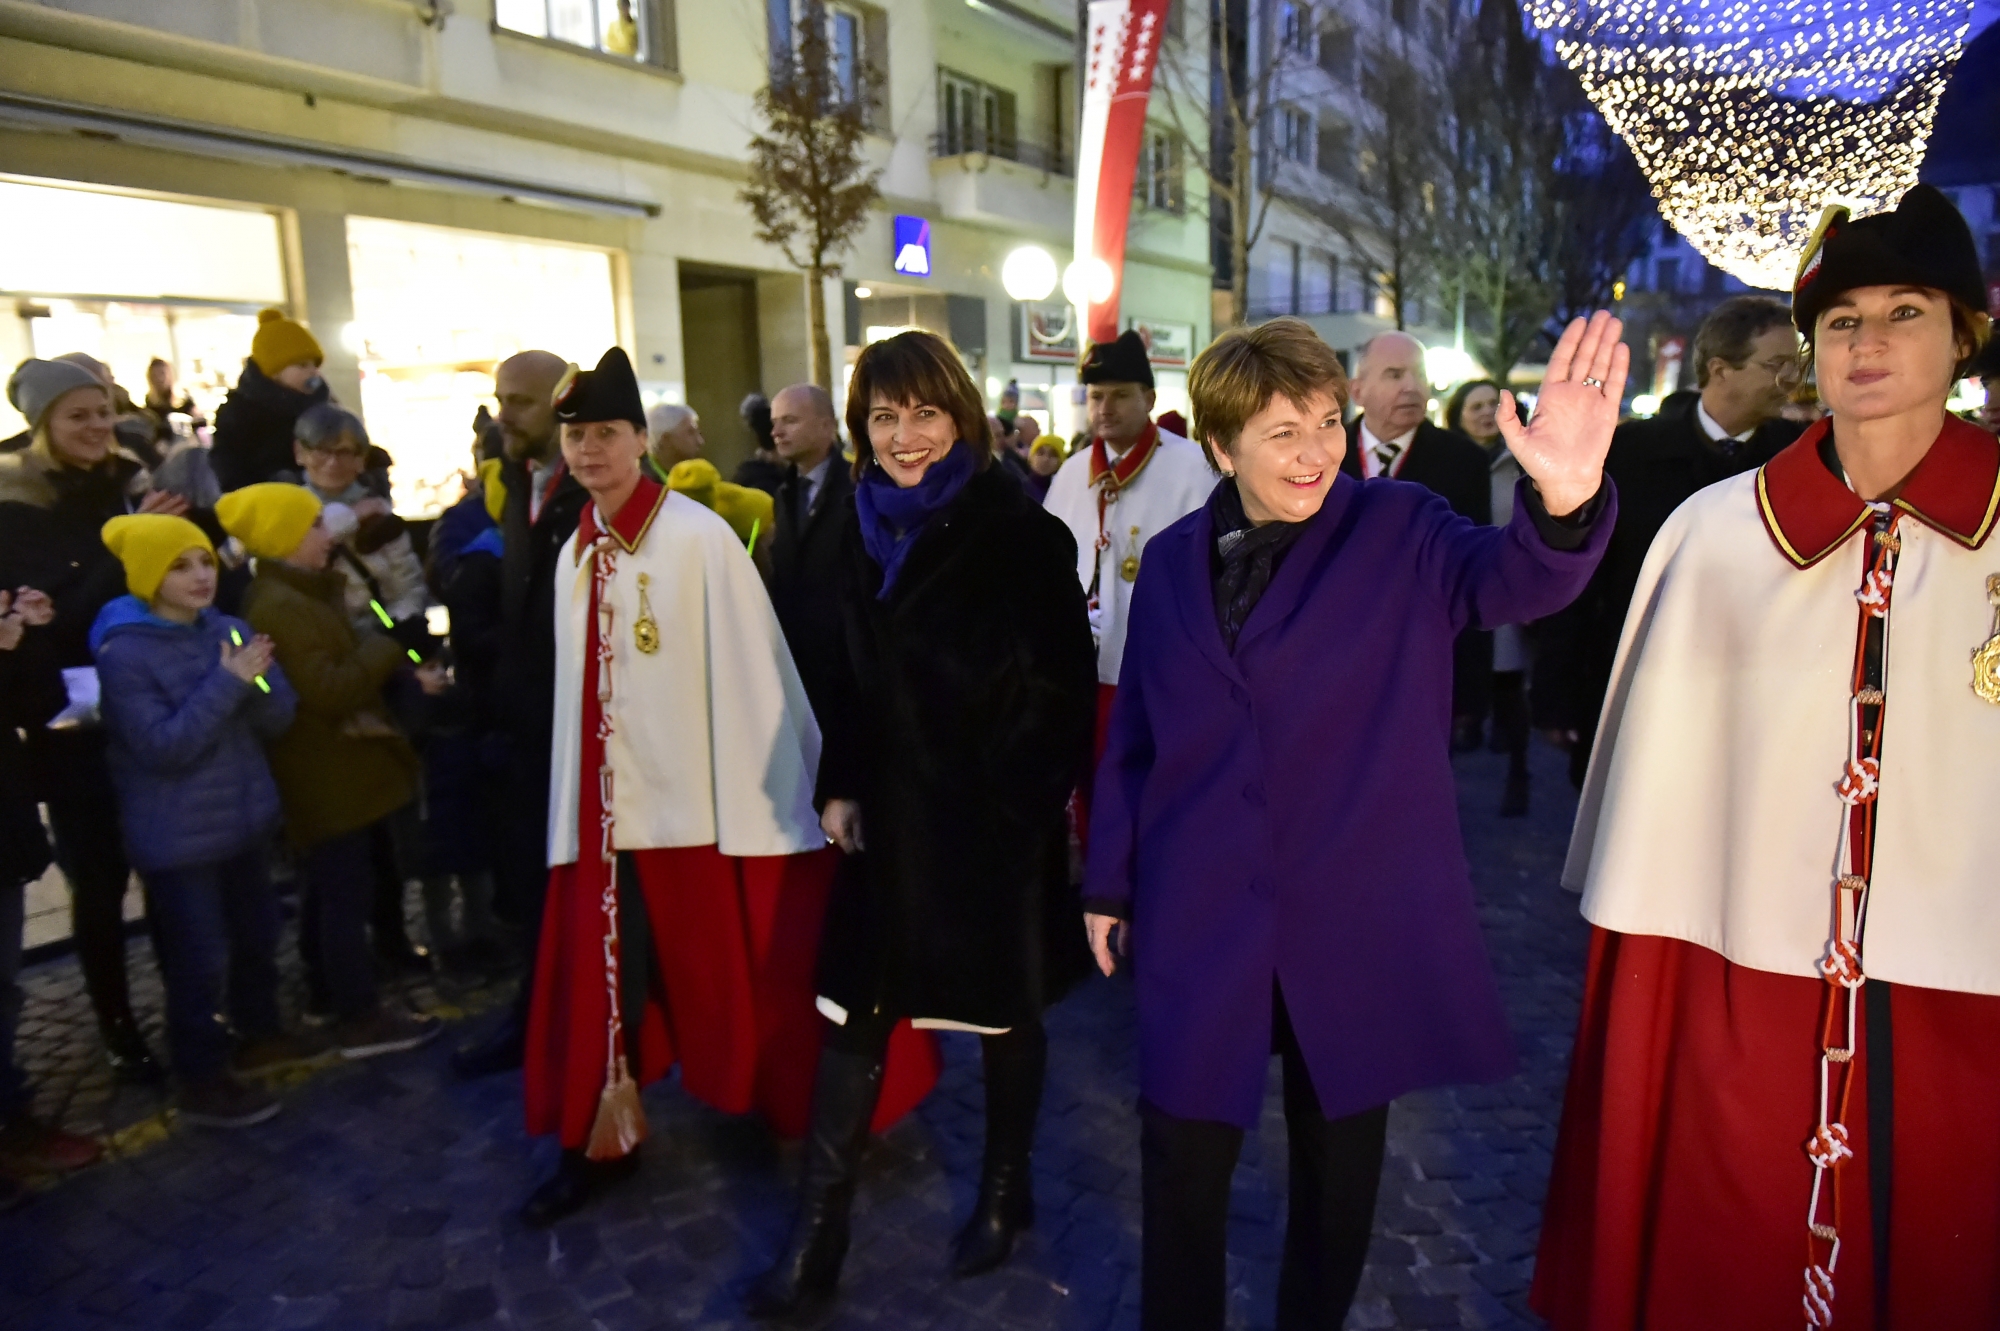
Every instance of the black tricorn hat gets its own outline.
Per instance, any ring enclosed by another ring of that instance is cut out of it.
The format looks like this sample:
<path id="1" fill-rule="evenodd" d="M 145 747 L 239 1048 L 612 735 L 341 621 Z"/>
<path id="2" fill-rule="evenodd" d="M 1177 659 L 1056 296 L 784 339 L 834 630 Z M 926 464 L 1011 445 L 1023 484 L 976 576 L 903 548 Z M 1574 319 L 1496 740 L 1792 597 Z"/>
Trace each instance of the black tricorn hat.
<path id="1" fill-rule="evenodd" d="M 565 423 L 584 423 L 622 420 L 631 422 L 643 434 L 648 430 L 644 405 L 630 360 L 621 347 L 613 346 L 601 358 L 593 371 L 580 371 L 573 363 L 557 385 L 552 399 L 557 419 Z"/>
<path id="2" fill-rule="evenodd" d="M 1080 359 L 1078 367 L 1079 381 L 1084 384 L 1111 382 L 1137 383 L 1150 390 L 1155 386 L 1145 341 L 1136 330 L 1128 329 L 1111 342 L 1091 344 Z"/>
<path id="3" fill-rule="evenodd" d="M 1795 326 L 1810 342 L 1818 315 L 1843 293 L 1862 286 L 1904 285 L 1938 289 L 1977 312 L 1986 308 L 1986 294 L 1977 252 L 1968 224 L 1946 196 L 1931 185 L 1919 183 L 1905 193 L 1895 209 L 1853 220 L 1846 208 L 1828 207 L 1805 250 L 1794 286 L 1792 313 Z"/>

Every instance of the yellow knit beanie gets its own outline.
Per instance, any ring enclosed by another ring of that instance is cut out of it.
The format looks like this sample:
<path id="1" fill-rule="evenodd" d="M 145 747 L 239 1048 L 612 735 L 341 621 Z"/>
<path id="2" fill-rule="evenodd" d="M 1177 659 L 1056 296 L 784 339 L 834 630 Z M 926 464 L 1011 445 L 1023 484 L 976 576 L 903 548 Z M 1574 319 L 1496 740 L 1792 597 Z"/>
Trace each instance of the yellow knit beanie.
<path id="1" fill-rule="evenodd" d="M 209 537 L 195 524 L 182 517 L 159 514 L 133 514 L 110 519 L 100 531 L 104 545 L 123 563 L 129 592 L 150 604 L 169 569 L 181 554 L 192 549 L 206 550 L 212 557 L 215 552 Z"/>
<path id="2" fill-rule="evenodd" d="M 320 345 L 309 331 L 301 324 L 285 317 L 282 310 L 267 307 L 258 314 L 258 329 L 253 336 L 250 358 L 267 377 L 274 377 L 289 365 L 305 362 L 320 364 L 325 359 Z"/>
<path id="3" fill-rule="evenodd" d="M 667 483 L 670 488 L 708 507 L 726 520 L 739 538 L 747 543 L 755 532 L 760 544 L 768 542 L 774 534 L 774 501 L 768 493 L 722 480 L 713 464 L 701 457 L 678 462 L 667 475 Z"/>
<path id="4" fill-rule="evenodd" d="M 497 524 L 503 522 L 507 495 L 507 491 L 502 473 L 503 463 L 498 457 L 479 462 L 477 471 L 484 507 L 490 518 Z"/>
<path id="5" fill-rule="evenodd" d="M 214 510 L 223 528 L 235 537 L 252 557 L 282 559 L 294 553 L 322 511 L 322 502 L 306 487 L 277 482 L 257 483 L 222 495 Z"/>

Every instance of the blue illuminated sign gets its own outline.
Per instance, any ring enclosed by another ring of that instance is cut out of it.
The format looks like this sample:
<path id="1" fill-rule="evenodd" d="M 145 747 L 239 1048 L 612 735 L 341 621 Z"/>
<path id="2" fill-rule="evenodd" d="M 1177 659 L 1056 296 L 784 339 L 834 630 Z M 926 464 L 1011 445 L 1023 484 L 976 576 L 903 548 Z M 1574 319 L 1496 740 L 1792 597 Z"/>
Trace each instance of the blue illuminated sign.
<path id="1" fill-rule="evenodd" d="M 932 274 L 930 226 L 929 220 L 920 216 L 894 215 L 893 222 L 894 256 L 892 269 L 900 274 L 928 277 Z"/>

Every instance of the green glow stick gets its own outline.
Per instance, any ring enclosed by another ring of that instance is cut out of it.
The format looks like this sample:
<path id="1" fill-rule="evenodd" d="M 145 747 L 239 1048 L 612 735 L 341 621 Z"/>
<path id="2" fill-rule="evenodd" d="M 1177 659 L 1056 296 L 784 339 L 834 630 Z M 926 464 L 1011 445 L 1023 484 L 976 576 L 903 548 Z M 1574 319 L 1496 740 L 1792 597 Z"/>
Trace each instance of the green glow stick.
<path id="1" fill-rule="evenodd" d="M 370 606 L 385 629 L 394 629 L 395 622 L 385 609 L 380 602 L 371 597 L 369 601 Z M 412 662 L 421 665 L 423 660 L 419 653 L 413 649 L 406 649 L 406 654 Z"/>
<path id="2" fill-rule="evenodd" d="M 753 527 L 748 542 L 748 553 L 754 557 L 755 547 L 761 527 L 761 517 L 753 520 Z"/>
<path id="3" fill-rule="evenodd" d="M 270 686 L 260 673 L 253 681 L 261 691 L 267 694 L 271 692 Z M 239 631 L 232 627 L 231 632 L 232 643 L 240 649 L 244 644 Z"/>

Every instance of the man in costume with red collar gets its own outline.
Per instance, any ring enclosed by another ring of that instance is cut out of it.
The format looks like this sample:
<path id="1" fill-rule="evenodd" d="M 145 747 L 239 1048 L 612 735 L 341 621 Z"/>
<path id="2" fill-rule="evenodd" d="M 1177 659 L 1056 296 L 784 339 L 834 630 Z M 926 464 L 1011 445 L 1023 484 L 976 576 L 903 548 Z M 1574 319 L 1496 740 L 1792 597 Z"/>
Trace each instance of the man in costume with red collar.
<path id="1" fill-rule="evenodd" d="M 548 842 L 551 871 L 528 1023 L 524 1084 L 528 1131 L 560 1136 L 562 1163 L 522 1209 L 525 1222 L 544 1226 L 578 1209 L 598 1187 L 634 1172 L 646 1126 L 638 1089 L 680 1063 L 684 1090 L 726 1112 L 761 1111 L 779 1132 L 798 1136 L 806 1123 L 820 1031 L 813 986 L 819 926 L 835 863 L 812 803 L 821 735 L 754 564 L 726 520 L 646 474 L 647 419 L 629 359 L 614 346 L 590 373 L 571 368 L 553 392 L 566 468 L 591 497 L 555 568 L 555 723 Z M 928 1040 L 906 1034 L 892 1048 L 878 1124 L 893 1121 L 926 1093 L 937 1068 Z"/>
<path id="2" fill-rule="evenodd" d="M 1065 522 L 1077 542 L 1079 579 L 1085 588 L 1098 649 L 1099 706 L 1096 752 L 1102 755 L 1111 700 L 1119 678 L 1131 598 L 1145 545 L 1153 536 L 1206 501 L 1216 482 L 1199 446 L 1156 425 L 1151 418 L 1157 395 L 1145 343 L 1137 331 L 1128 329 L 1112 342 L 1091 345 L 1079 362 L 1079 381 L 1086 386 L 1090 441 L 1062 465 L 1050 487 L 1044 507 Z"/>
<path id="3" fill-rule="evenodd" d="M 1666 520 L 1642 568 L 1615 666 L 1565 873 L 1594 929 L 1580 1026 L 1553 1167 L 1532 1301 L 1557 1331 L 1803 1326 L 1853 1331 L 2000 1326 L 2000 895 L 1994 891 L 2000 848 L 2000 558 L 2000 442 L 1945 410 L 1951 386 L 1990 335 L 1980 266 L 1969 227 L 1939 191 L 1917 184 L 1892 211 L 1858 219 L 1829 208 L 1800 265 L 1792 310 L 1831 413 L 1763 466 L 1701 490 Z"/>

